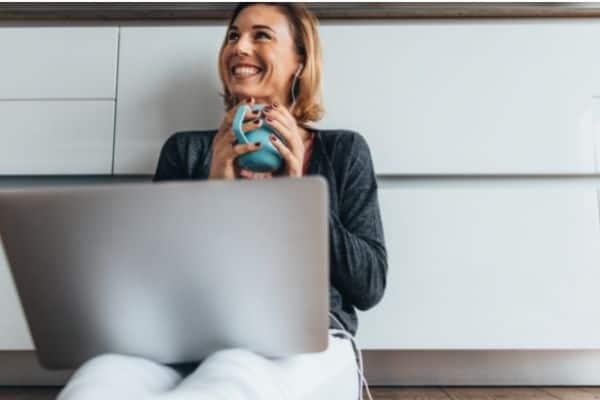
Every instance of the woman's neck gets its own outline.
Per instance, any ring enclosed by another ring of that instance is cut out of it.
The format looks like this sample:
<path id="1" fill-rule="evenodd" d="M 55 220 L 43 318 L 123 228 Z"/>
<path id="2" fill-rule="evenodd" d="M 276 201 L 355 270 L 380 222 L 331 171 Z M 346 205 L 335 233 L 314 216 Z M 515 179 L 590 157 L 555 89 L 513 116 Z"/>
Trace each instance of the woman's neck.
<path id="1" fill-rule="evenodd" d="M 299 129 L 302 140 L 305 145 L 313 138 L 313 133 L 311 130 L 301 126 L 299 126 Z"/>

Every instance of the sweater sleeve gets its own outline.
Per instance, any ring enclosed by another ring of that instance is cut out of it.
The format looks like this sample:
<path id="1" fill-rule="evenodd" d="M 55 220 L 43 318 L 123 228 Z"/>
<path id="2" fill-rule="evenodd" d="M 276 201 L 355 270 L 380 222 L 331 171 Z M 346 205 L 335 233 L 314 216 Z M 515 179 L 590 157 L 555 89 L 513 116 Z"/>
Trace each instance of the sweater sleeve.
<path id="1" fill-rule="evenodd" d="M 177 141 L 178 139 L 176 134 L 172 134 L 164 144 L 161 150 L 156 170 L 152 181 L 155 182 L 169 180 L 185 179 L 185 169 L 178 148 Z"/>
<path id="2" fill-rule="evenodd" d="M 387 258 L 382 222 L 378 203 L 377 184 L 369 148 L 364 138 L 360 135 L 355 133 L 341 189 L 339 200 L 339 216 L 331 212 L 329 218 L 331 243 L 333 256 L 331 275 L 332 282 L 355 307 L 364 311 L 376 305 L 382 297 L 386 286 Z"/>

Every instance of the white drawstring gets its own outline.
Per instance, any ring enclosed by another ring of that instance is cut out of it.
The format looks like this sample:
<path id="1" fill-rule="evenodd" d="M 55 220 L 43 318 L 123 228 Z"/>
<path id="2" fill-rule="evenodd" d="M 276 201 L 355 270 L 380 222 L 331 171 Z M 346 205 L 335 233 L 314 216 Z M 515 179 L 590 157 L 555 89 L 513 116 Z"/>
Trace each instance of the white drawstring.
<path id="1" fill-rule="evenodd" d="M 296 82 L 303 66 L 303 64 L 300 64 L 299 67 L 294 76 L 294 79 L 292 83 L 291 90 L 292 100 L 293 98 L 292 104 L 290 108 L 290 112 L 291 111 L 294 109 L 296 101 L 294 93 L 294 90 Z"/>
<path id="2" fill-rule="evenodd" d="M 356 351 L 358 359 L 358 372 L 360 385 L 359 386 L 359 400 L 363 400 L 363 386 L 365 389 L 369 400 L 374 400 L 370 392 L 367 380 L 364 375 L 363 363 L 361 351 L 356 342 L 354 338 L 349 332 L 345 330 L 344 326 L 330 311 L 329 314 L 334 321 L 339 325 L 341 329 L 330 329 L 330 330 L 341 334 L 345 337 L 351 340 L 351 342 Z"/>

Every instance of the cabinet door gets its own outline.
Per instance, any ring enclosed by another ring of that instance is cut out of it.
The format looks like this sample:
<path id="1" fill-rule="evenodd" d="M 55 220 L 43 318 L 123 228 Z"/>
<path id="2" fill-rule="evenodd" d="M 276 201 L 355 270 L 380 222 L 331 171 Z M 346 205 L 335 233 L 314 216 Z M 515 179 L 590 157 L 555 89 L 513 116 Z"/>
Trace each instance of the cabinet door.
<path id="1" fill-rule="evenodd" d="M 0 101 L 0 139 L 2 143 L 0 147 L 0 175 L 9 175 L 110 174 L 112 168 L 113 124 L 114 101 Z"/>
<path id="2" fill-rule="evenodd" d="M 388 288 L 380 304 L 359 316 L 360 321 L 358 335 L 361 346 L 370 349 L 580 349 L 600 348 L 600 320 L 598 316 L 599 293 L 597 287 L 600 277 L 600 227 L 598 219 L 598 199 L 595 189 L 569 185 L 541 185 L 537 187 L 495 187 L 488 183 L 480 188 L 415 187 L 393 188 L 381 190 L 381 206 L 389 258 Z"/>
<path id="3" fill-rule="evenodd" d="M 161 146 L 170 134 L 180 130 L 213 129 L 218 126 L 224 114 L 224 105 L 219 95 L 221 91 L 217 69 L 218 49 L 225 35 L 225 27 L 221 26 L 171 27 L 138 27 L 122 28 L 120 43 L 120 57 L 115 149 L 115 174 L 153 173 L 156 167 Z"/>
<path id="4" fill-rule="evenodd" d="M 588 20 L 424 21 L 392 21 L 324 22 L 321 27 L 324 58 L 323 90 L 326 112 L 325 118 L 317 125 L 323 128 L 345 128 L 360 131 L 371 144 L 377 174 L 540 173 L 591 173 L 595 172 L 593 122 L 594 96 L 600 96 L 600 52 L 589 51 L 600 38 L 600 25 Z M 123 27 L 121 34 L 115 167 L 116 173 L 153 173 L 160 147 L 169 134 L 177 130 L 215 128 L 224 114 L 217 71 L 217 52 L 225 32 L 224 26 L 198 26 L 194 27 Z"/>
<path id="5" fill-rule="evenodd" d="M 526 20 L 414 21 L 407 20 L 366 22 L 324 22 L 321 29 L 324 57 L 323 91 L 327 113 L 321 125 L 327 128 L 343 127 L 357 130 L 365 136 L 372 147 L 376 171 L 380 174 L 453 174 L 594 173 L 594 145 L 591 120 L 594 96 L 600 96 L 600 52 L 592 50 L 600 39 L 600 24 L 592 20 L 578 19 Z"/>
<path id="6" fill-rule="evenodd" d="M 0 99 L 98 98 L 114 99 L 116 76 L 118 27 L 1 27 L 0 32 L 0 47 L 2 54 L 2 61 L 0 65 Z"/>

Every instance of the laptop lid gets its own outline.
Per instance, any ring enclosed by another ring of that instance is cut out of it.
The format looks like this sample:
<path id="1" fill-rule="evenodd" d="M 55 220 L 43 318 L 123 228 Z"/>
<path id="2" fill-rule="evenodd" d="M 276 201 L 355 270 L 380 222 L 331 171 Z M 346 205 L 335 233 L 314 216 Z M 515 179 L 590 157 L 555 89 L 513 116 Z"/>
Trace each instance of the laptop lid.
<path id="1" fill-rule="evenodd" d="M 323 177 L 312 176 L 303 178 L 277 178 L 259 181 L 201 181 L 146 183 L 16 190 L 0 193 L 0 235 L 41 364 L 51 369 L 72 368 L 100 353 L 117 353 L 144 357 L 166 364 L 200 360 L 220 349 L 240 347 L 273 357 L 326 350 L 328 340 L 329 282 L 328 185 Z"/>

